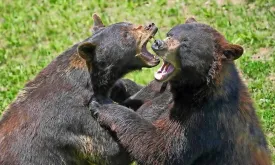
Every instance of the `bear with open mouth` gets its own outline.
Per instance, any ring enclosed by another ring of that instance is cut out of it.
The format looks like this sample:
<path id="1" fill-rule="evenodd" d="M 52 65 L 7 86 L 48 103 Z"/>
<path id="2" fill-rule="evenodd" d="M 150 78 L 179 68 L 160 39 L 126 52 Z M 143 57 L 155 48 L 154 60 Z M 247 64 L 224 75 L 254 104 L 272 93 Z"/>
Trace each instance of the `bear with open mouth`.
<path id="1" fill-rule="evenodd" d="M 122 90 L 125 98 L 141 89 L 133 83 L 131 91 L 123 91 L 115 82 L 125 74 L 131 71 L 140 69 L 145 66 L 149 68 L 158 65 L 160 60 L 156 58 L 146 49 L 146 45 L 151 38 L 156 34 L 158 28 L 152 23 L 147 26 L 136 25 L 126 22 L 117 23 L 108 26 L 104 26 L 101 20 L 97 15 L 93 15 L 94 22 L 93 31 L 93 35 L 82 42 L 75 45 L 60 55 L 54 60 L 31 81 L 27 84 L 14 102 L 8 107 L 0 121 L 0 165 L 20 164 L 24 165 L 35 164 L 110 164 L 115 165 L 130 164 L 132 160 L 129 155 L 119 144 L 116 140 L 106 129 L 101 127 L 98 123 L 90 114 L 88 106 L 94 92 L 99 96 L 109 97 L 109 93 L 116 100 L 123 100 L 120 95 Z M 121 80 L 123 82 L 130 84 L 129 81 Z M 101 100 L 104 102 L 109 100 Z"/>
<path id="2" fill-rule="evenodd" d="M 152 47 L 159 57 L 163 59 L 163 64 L 158 71 L 154 74 L 156 80 L 162 82 L 167 82 L 172 95 L 172 102 L 152 121 L 143 117 L 137 113 L 123 106 L 109 103 L 107 104 L 92 101 L 90 107 L 94 117 L 102 124 L 114 132 L 122 146 L 141 164 L 156 165 L 162 164 L 175 165 L 192 165 L 196 164 L 205 165 L 213 164 L 218 165 L 271 165 L 270 153 L 268 149 L 266 140 L 256 115 L 254 106 L 246 86 L 241 79 L 234 63 L 243 53 L 243 49 L 241 46 L 229 43 L 222 34 L 213 28 L 205 24 L 199 23 L 194 19 L 190 18 L 183 24 L 175 26 L 168 32 L 165 40 L 156 40 Z M 149 107 L 148 111 L 152 114 Z"/>

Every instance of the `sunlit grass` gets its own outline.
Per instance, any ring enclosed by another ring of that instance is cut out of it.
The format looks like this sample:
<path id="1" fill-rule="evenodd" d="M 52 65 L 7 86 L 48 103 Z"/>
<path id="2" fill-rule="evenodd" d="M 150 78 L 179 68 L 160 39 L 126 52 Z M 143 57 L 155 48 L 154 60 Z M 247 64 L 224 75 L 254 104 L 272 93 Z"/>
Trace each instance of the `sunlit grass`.
<path id="1" fill-rule="evenodd" d="M 98 13 L 106 24 L 124 21 L 128 21 L 139 24 L 144 24 L 149 22 L 153 22 L 160 27 L 160 31 L 155 38 L 163 38 L 170 28 L 178 24 L 183 23 L 188 16 L 195 16 L 197 20 L 211 25 L 223 33 L 229 41 L 242 45 L 245 49 L 244 55 L 237 62 L 238 66 L 243 74 L 244 79 L 247 81 L 249 89 L 257 107 L 257 112 L 269 141 L 270 148 L 273 153 L 273 160 L 275 161 L 275 62 L 275 1 L 265 1 L 259 0 L 243 5 L 234 5 L 228 4 L 222 5 L 218 5 L 213 1 L 193 1 L 189 0 L 185 1 L 172 0 L 168 1 L 160 0 L 149 1 L 141 0 L 123 2 L 118 0 L 107 1 L 101 0 L 97 1 L 87 0 L 80 1 L 72 0 L 58 0 L 40 1 L 31 0 L 27 1 L 19 0 L 14 1 L 2 0 L 0 3 L 0 76 L 0 114 L 4 109 L 16 96 L 18 92 L 28 80 L 32 79 L 37 73 L 59 54 L 71 46 L 71 45 L 84 39 L 90 35 L 89 30 L 92 24 L 91 14 L 95 12 Z M 143 71 L 132 73 L 126 76 L 140 83 L 145 84 L 152 80 L 154 69 L 144 69 Z"/>

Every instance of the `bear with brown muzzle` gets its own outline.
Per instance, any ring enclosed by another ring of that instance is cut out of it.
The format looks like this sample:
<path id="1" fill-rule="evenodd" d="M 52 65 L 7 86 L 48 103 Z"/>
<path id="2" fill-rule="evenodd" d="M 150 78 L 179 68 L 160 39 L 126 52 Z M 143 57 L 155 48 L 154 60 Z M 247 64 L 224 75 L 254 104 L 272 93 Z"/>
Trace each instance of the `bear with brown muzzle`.
<path id="1" fill-rule="evenodd" d="M 63 164 L 110 164 L 115 165 L 130 164 L 131 160 L 128 154 L 111 135 L 108 131 L 100 126 L 97 121 L 93 119 L 87 105 L 95 92 L 100 96 L 109 97 L 108 93 L 115 97 L 114 99 L 123 100 L 122 96 L 118 95 L 116 91 L 121 91 L 125 94 L 125 98 L 130 95 L 129 91 L 122 90 L 114 84 L 118 79 L 128 72 L 146 67 L 152 67 L 158 64 L 160 61 L 146 50 L 146 45 L 148 41 L 157 31 L 157 27 L 153 24 L 146 26 L 136 26 L 128 22 L 114 24 L 105 27 L 98 16 L 94 15 L 94 34 L 82 42 L 75 45 L 60 55 L 54 60 L 31 81 L 27 84 L 17 98 L 8 108 L 0 121 L 0 165 L 20 165 L 43 164 L 43 165 L 54 164 L 58 165 Z M 80 57 L 84 57 L 89 65 L 87 69 L 85 60 Z M 130 92 L 135 93 L 134 88 Z M 137 90 L 141 87 L 134 87 Z M 89 78 L 92 74 L 92 80 Z"/>
<path id="2" fill-rule="evenodd" d="M 158 65 L 160 61 L 147 50 L 146 46 L 148 42 L 157 32 L 158 28 L 152 23 L 145 27 L 138 25 L 138 26 L 125 22 L 117 23 L 107 27 L 101 26 L 94 32 L 94 36 L 90 39 L 86 41 L 79 46 L 78 51 L 81 57 L 85 59 L 90 73 L 94 93 L 96 97 L 100 97 L 104 98 L 109 95 L 109 91 L 116 81 L 127 73 L 135 70 L 139 70 L 143 67 L 152 67 Z"/>
<path id="3" fill-rule="evenodd" d="M 169 87 L 172 94 L 172 103 L 163 107 L 162 114 L 157 116 L 154 121 L 145 118 L 125 107 L 115 104 L 101 104 L 93 100 L 90 107 L 95 118 L 103 125 L 111 129 L 116 135 L 123 147 L 141 164 L 193 165 L 197 164 L 202 165 L 271 165 L 270 153 L 268 149 L 266 140 L 256 115 L 254 107 L 246 86 L 241 79 L 234 63 L 243 53 L 243 49 L 240 45 L 231 44 L 216 30 L 208 25 L 196 22 L 193 18 L 186 20 L 186 23 L 174 27 L 167 33 L 167 37 L 164 41 L 158 40 L 153 44 L 152 48 L 164 62 L 160 69 L 155 74 L 155 80 L 162 82 L 168 82 Z M 146 105 L 143 112 L 146 113 Z M 152 114 L 149 106 L 148 111 Z"/>

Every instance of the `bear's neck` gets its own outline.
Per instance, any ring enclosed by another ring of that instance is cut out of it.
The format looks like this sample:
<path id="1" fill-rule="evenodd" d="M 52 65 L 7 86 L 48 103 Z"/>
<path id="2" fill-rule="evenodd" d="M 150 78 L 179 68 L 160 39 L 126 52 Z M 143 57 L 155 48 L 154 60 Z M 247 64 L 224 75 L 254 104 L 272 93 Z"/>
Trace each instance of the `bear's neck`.
<path id="1" fill-rule="evenodd" d="M 243 85 L 236 68 L 234 63 L 224 64 L 218 79 L 214 80 L 210 83 L 204 83 L 199 85 L 182 83 L 181 81 L 175 81 L 170 82 L 171 87 L 171 91 L 173 95 L 174 101 L 174 107 L 180 107 L 180 109 L 185 106 L 185 109 L 200 109 L 210 102 L 214 103 L 216 101 L 222 101 L 220 100 L 225 99 L 232 98 L 229 100 L 237 100 L 238 98 L 240 86 Z"/>
<path id="2" fill-rule="evenodd" d="M 102 98 L 109 98 L 109 96 L 111 89 L 117 80 L 124 76 L 124 75 L 130 71 L 126 70 L 122 70 L 113 66 L 105 70 L 94 68 L 93 69 L 91 73 L 91 80 L 94 93 L 95 97 Z"/>
<path id="3" fill-rule="evenodd" d="M 105 71 L 94 71 L 93 69 L 91 76 L 92 87 L 94 92 L 94 95 L 97 96 L 103 97 L 107 97 L 109 96 L 109 92 L 112 87 L 114 84 L 119 78 L 114 74 L 110 74 Z"/>
<path id="4" fill-rule="evenodd" d="M 203 85 L 195 86 L 191 84 L 182 84 L 175 82 L 170 82 L 171 88 L 171 92 L 172 92 L 175 105 L 175 106 L 178 104 L 182 104 L 192 106 L 194 105 L 195 106 L 199 104 L 209 97 L 213 92 L 212 88 L 206 85 Z"/>

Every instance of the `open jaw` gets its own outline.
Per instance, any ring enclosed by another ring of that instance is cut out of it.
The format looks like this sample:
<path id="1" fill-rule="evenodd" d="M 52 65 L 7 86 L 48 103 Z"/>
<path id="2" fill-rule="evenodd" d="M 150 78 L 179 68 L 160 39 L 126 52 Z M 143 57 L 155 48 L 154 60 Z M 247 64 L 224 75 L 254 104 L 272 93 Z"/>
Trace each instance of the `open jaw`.
<path id="1" fill-rule="evenodd" d="M 164 61 L 164 62 L 160 68 L 159 68 L 157 72 L 155 72 L 154 76 L 156 80 L 161 81 L 161 82 L 168 81 L 173 74 L 175 70 L 175 67 L 170 63 L 166 61 Z"/>
<path id="2" fill-rule="evenodd" d="M 147 49 L 147 47 L 146 47 L 149 40 L 152 39 L 158 30 L 157 28 L 156 28 L 151 31 L 151 32 L 148 36 L 143 43 L 141 47 L 141 53 L 139 55 L 140 59 L 149 67 L 153 67 L 159 64 L 160 61 L 159 58 L 150 53 Z"/>

